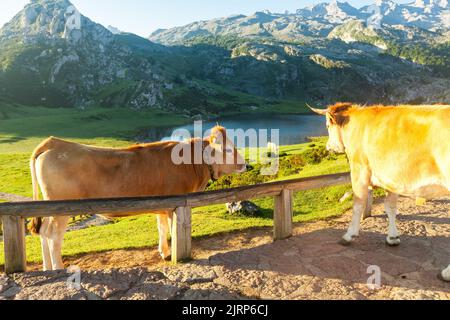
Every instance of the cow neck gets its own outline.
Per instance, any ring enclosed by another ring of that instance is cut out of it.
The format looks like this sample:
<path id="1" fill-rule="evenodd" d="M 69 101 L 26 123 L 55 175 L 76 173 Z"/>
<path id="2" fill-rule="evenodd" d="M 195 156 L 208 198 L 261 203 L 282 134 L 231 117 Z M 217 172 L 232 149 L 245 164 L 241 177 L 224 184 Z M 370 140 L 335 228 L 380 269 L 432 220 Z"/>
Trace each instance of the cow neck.
<path id="1" fill-rule="evenodd" d="M 210 164 L 206 163 L 207 167 L 208 167 L 208 171 L 210 175 L 210 180 L 214 182 L 216 182 L 218 179 L 215 178 L 215 174 L 214 169 L 212 165 L 213 164 Z M 206 148 L 211 145 L 208 143 L 203 143 L 202 147 L 202 155 L 206 154 L 205 153 Z M 204 162 L 204 159 L 203 160 Z"/>
<path id="2" fill-rule="evenodd" d="M 208 164 L 207 164 L 210 175 L 210 180 L 213 180 L 211 181 L 215 182 L 219 179 L 216 179 L 214 173 L 214 169 L 212 165 Z"/>

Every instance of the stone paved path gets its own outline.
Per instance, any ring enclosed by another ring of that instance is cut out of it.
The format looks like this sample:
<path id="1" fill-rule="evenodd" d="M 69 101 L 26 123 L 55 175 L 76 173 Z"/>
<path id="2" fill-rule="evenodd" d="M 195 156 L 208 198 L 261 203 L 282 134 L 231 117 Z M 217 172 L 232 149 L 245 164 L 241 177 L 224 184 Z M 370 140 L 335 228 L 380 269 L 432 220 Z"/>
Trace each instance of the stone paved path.
<path id="1" fill-rule="evenodd" d="M 350 213 L 336 219 L 296 225 L 294 238 L 272 243 L 270 228 L 256 229 L 196 240 L 193 245 L 195 260 L 191 263 L 175 267 L 160 263 L 155 249 L 120 251 L 88 255 L 67 260 L 67 264 L 77 265 L 82 269 L 80 290 L 67 288 L 66 281 L 68 276 L 66 272 L 35 272 L 8 277 L 0 275 L 0 299 L 214 299 L 450 299 L 450 284 L 439 280 L 436 275 L 450 263 L 450 199 L 430 202 L 424 206 L 417 207 L 412 199 L 401 199 L 400 204 L 399 228 L 402 234 L 402 246 L 392 248 L 385 245 L 387 222 L 381 204 L 374 206 L 375 216 L 363 222 L 361 235 L 352 246 L 344 247 L 337 244 L 348 225 Z M 371 292 L 366 284 L 368 277 L 367 268 L 372 265 L 380 266 L 382 274 L 382 288 Z"/>

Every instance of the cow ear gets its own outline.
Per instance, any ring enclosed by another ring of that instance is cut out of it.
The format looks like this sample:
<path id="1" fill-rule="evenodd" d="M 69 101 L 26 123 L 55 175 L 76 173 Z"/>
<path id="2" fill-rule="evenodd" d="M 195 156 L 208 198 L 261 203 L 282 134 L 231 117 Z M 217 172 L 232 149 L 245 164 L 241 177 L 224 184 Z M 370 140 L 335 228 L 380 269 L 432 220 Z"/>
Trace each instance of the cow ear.
<path id="1" fill-rule="evenodd" d="M 328 116 L 327 116 L 331 125 L 336 125 L 337 123 L 336 115 L 332 113 L 329 113 Z"/>
<path id="2" fill-rule="evenodd" d="M 349 116 L 345 114 L 345 110 L 344 112 L 329 112 L 327 116 L 331 125 L 335 125 L 342 126 L 346 125 L 349 121 Z"/>
<path id="3" fill-rule="evenodd" d="M 222 127 L 218 126 L 217 126 L 212 129 L 211 134 L 210 141 L 214 148 L 215 147 L 219 146 L 223 146 L 225 145 L 226 137 L 226 129 Z"/>
<path id="4" fill-rule="evenodd" d="M 333 106 L 328 107 L 328 116 L 331 124 L 340 126 L 344 125 L 349 122 L 349 117 L 346 113 L 353 108 L 353 104 L 351 103 L 338 103 Z"/>

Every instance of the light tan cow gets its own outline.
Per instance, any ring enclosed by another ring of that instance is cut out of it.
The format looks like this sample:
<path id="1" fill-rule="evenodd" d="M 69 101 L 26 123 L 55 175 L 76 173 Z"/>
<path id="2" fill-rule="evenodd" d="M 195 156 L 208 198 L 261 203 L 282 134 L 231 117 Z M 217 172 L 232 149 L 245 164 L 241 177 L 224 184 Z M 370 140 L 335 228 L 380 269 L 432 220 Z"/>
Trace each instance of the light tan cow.
<path id="1" fill-rule="evenodd" d="M 396 226 L 397 204 L 398 195 L 419 198 L 433 199 L 450 195 L 450 106 L 441 105 L 429 106 L 397 106 L 385 107 L 381 106 L 363 107 L 345 103 L 341 103 L 324 110 L 310 108 L 315 112 L 326 116 L 329 133 L 328 150 L 339 153 L 346 153 L 350 162 L 352 182 L 354 193 L 354 208 L 353 219 L 348 231 L 343 238 L 344 243 L 351 243 L 354 237 L 359 236 L 361 217 L 367 202 L 368 190 L 370 186 L 381 187 L 388 192 L 385 205 L 389 221 L 387 244 L 394 246 L 400 244 L 399 233 Z M 441 273 L 444 280 L 450 281 L 450 266 Z"/>
<path id="2" fill-rule="evenodd" d="M 246 171 L 246 163 L 227 136 L 225 128 L 215 127 L 209 139 L 195 139 L 185 142 L 165 142 L 140 145 L 125 149 L 116 149 L 92 147 L 62 140 L 53 137 L 46 140 L 35 150 L 31 159 L 31 170 L 33 179 L 34 199 L 39 199 L 39 187 L 45 200 L 91 199 L 100 198 L 181 195 L 204 190 L 210 179 L 216 179 L 224 175 Z M 36 234 L 40 234 L 41 240 L 44 270 L 57 270 L 63 268 L 61 248 L 69 217 L 52 217 L 43 219 L 34 219 L 31 230 Z M 170 252 L 167 238 L 171 223 L 172 212 L 158 212 L 159 252 L 164 259 L 170 259 Z M 179 159 L 174 160 L 174 156 L 185 157 L 191 151 L 191 162 L 178 163 Z M 200 152 L 200 162 L 193 162 Z M 109 219 L 118 215 L 103 215 Z"/>

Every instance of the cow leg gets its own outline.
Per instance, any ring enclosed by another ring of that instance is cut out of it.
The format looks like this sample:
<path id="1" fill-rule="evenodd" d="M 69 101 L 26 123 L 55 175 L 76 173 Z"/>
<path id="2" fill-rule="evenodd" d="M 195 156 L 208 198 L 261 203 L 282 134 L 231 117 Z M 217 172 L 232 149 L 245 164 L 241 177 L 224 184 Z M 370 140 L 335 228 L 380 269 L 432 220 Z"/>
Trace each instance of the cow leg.
<path id="1" fill-rule="evenodd" d="M 352 168 L 352 182 L 354 195 L 354 199 L 353 214 L 352 221 L 347 232 L 343 237 L 342 244 L 347 245 L 351 243 L 355 237 L 359 236 L 361 220 L 362 220 L 362 215 L 366 208 L 367 204 L 369 184 L 369 175 L 366 169 Z"/>
<path id="2" fill-rule="evenodd" d="M 171 255 L 170 248 L 168 242 L 168 233 L 171 228 L 169 224 L 169 214 L 161 214 L 157 215 L 157 220 L 159 235 L 159 252 L 161 256 L 164 260 L 169 260 L 171 259 Z"/>
<path id="3" fill-rule="evenodd" d="M 388 192 L 385 202 L 385 209 L 388 216 L 389 222 L 388 236 L 386 240 L 388 245 L 392 246 L 396 246 L 400 245 L 400 239 L 398 230 L 396 225 L 397 207 L 398 195 L 394 193 Z"/>
<path id="4" fill-rule="evenodd" d="M 169 233 L 171 237 L 174 234 L 172 233 L 173 229 L 173 212 L 169 212 L 171 213 L 168 213 L 168 217 Z"/>
<path id="5" fill-rule="evenodd" d="M 49 225 L 49 219 L 43 219 L 41 228 L 39 232 L 40 234 L 43 263 L 43 270 L 46 271 L 51 271 L 52 269 L 52 265 L 50 251 L 48 244 L 48 240 L 46 236 L 46 231 Z"/>
<path id="6" fill-rule="evenodd" d="M 43 271 L 50 271 L 52 270 L 52 266 L 51 259 L 50 250 L 48 244 L 48 239 L 45 237 L 41 235 L 40 237 L 41 239 L 41 248 L 43 263 Z"/>
<path id="7" fill-rule="evenodd" d="M 47 239 L 48 248 L 50 253 L 52 269 L 55 270 L 59 270 L 64 269 L 64 266 L 62 258 L 62 247 L 64 235 L 66 231 L 69 219 L 69 217 L 56 217 L 48 219 L 48 226 L 45 231 L 44 235 Z"/>

